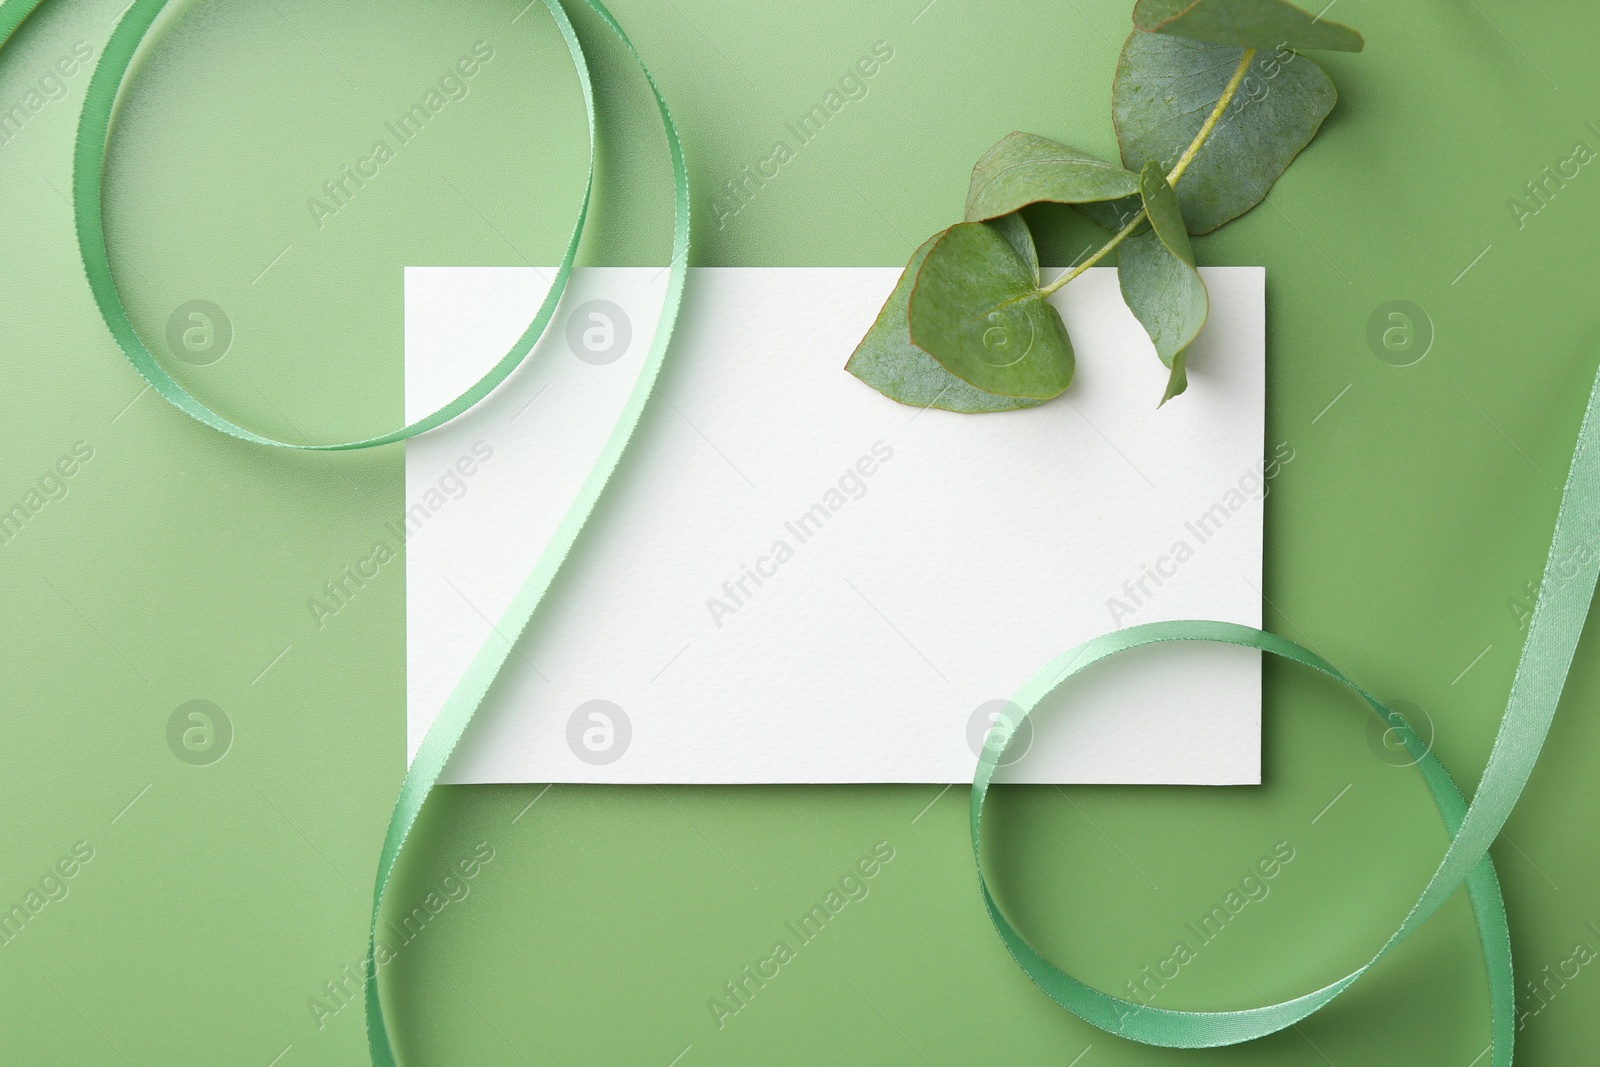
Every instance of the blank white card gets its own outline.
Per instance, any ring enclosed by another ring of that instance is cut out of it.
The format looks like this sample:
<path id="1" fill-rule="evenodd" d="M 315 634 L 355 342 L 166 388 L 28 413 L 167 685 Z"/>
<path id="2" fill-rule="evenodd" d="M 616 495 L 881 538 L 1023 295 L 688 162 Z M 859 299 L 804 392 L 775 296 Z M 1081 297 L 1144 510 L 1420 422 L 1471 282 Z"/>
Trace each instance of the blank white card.
<path id="1" fill-rule="evenodd" d="M 1264 270 L 1206 267 L 1212 317 L 1189 353 L 1189 391 L 1157 410 L 1167 374 L 1120 296 L 1114 270 L 1095 268 L 1054 296 L 1076 346 L 1077 375 L 1066 395 L 1034 409 L 977 416 L 906 407 L 881 396 L 842 369 L 900 273 L 888 268 L 692 268 L 666 367 L 621 466 L 568 562 L 449 766 L 446 782 L 773 783 L 949 783 L 970 780 L 987 728 L 1023 680 L 1075 644 L 1116 627 L 1165 619 L 1214 618 L 1259 626 L 1264 470 Z M 658 268 L 581 268 L 526 366 L 473 412 L 406 443 L 406 550 L 408 734 L 411 752 L 541 552 L 610 430 L 648 350 L 668 276 Z M 1139 650 L 1086 670 L 1039 708 L 1007 758 L 1009 780 L 1058 783 L 1239 784 L 1259 782 L 1260 655 L 1233 647 L 1178 645 Z M 405 273 L 405 408 L 413 420 L 460 391 L 510 348 L 543 298 L 552 272 L 529 268 L 410 268 Z"/>

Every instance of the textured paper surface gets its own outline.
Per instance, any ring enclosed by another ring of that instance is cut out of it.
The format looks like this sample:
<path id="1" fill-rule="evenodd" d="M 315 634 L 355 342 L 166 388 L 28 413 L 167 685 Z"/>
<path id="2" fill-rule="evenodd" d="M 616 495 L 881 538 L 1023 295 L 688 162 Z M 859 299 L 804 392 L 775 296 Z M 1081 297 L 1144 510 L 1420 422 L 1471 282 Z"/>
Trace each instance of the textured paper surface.
<path id="1" fill-rule="evenodd" d="M 447 782 L 819 783 L 967 781 L 985 724 L 1022 680 L 1075 643 L 1121 624 L 1198 616 L 1259 625 L 1264 378 L 1264 272 L 1258 268 L 1205 268 L 1213 316 L 1191 351 L 1189 393 L 1156 410 L 1166 374 L 1119 295 L 1114 271 L 1095 268 L 1055 297 L 1077 345 L 1078 374 L 1067 396 L 1030 411 L 974 416 L 908 408 L 883 398 L 840 369 L 899 274 L 892 268 L 695 268 L 660 389 L 589 529 L 452 762 Z M 647 347 L 666 274 L 655 267 L 579 269 L 552 326 L 528 364 L 474 414 L 407 443 L 408 734 L 411 751 L 537 556 L 613 422 Z M 1017 781 L 1224 784 L 1259 782 L 1260 667 L 1257 653 L 1206 646 L 1142 650 L 1094 668 L 1041 708 L 1027 753 L 1006 772 Z M 406 271 L 406 413 L 412 420 L 460 390 L 511 345 L 544 294 L 550 272 L 529 268 L 410 268 Z"/>

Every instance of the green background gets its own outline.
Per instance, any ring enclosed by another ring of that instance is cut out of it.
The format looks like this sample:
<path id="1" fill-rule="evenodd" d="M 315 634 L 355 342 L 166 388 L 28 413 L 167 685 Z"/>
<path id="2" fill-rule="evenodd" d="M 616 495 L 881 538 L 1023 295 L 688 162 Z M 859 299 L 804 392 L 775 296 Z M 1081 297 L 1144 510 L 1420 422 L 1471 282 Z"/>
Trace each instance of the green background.
<path id="1" fill-rule="evenodd" d="M 357 1065 L 366 1057 L 359 1002 L 319 1020 L 307 1003 L 363 955 L 372 870 L 404 761 L 404 579 L 391 567 L 319 631 L 304 603 L 401 515 L 402 450 L 316 456 L 255 449 L 200 427 L 149 394 L 109 341 L 80 274 L 70 216 L 70 145 L 88 73 L 81 71 L 0 150 L 1 510 L 81 440 L 93 457 L 0 553 L 0 672 L 7 741 L 0 756 L 0 906 L 10 907 L 80 840 L 95 856 L 0 954 L 0 1048 L 7 1063 Z M 1339 108 L 1261 208 L 1195 246 L 1202 263 L 1268 266 L 1268 442 L 1294 449 L 1266 504 L 1266 619 L 1378 693 L 1425 709 L 1441 756 L 1469 792 L 1488 752 L 1522 640 L 1515 607 L 1538 576 L 1600 335 L 1591 283 L 1600 264 L 1600 179 L 1585 167 L 1520 226 L 1507 202 L 1581 141 L 1600 150 L 1600 86 L 1590 5 L 1499 0 L 1343 0 L 1331 14 L 1367 34 L 1365 54 L 1320 57 L 1341 90 Z M 482 841 L 495 857 L 384 973 L 392 1025 L 406 1063 L 869 1064 L 1471 1064 L 1489 1041 L 1484 976 L 1464 895 L 1333 1006 L 1294 1029 L 1242 1048 L 1187 1052 L 1138 1047 L 1088 1027 L 1050 1004 L 1009 961 L 981 911 L 968 856 L 963 788 L 597 788 L 447 787 L 431 801 L 390 898 L 407 911 Z M 402 266 L 552 262 L 577 201 L 583 131 L 576 82 L 547 12 L 521 3 L 276 3 L 178 3 L 153 33 L 114 128 L 105 219 L 115 267 L 134 320 L 156 348 L 174 308 L 197 297 L 223 306 L 236 336 L 220 362 L 174 373 L 240 422 L 289 438 L 356 437 L 396 423 L 401 412 Z M 1021 128 L 1112 155 L 1109 89 L 1128 1 L 1013 4 L 617 0 L 615 11 L 654 69 L 684 131 L 698 208 L 694 264 L 891 265 L 960 213 L 970 163 L 1002 134 Z M 1267 664 L 1262 788 L 1087 788 L 1007 790 L 995 814 L 997 880 L 1018 923 L 1073 973 L 1112 991 L 1141 973 L 1281 841 L 1295 858 L 1154 1003 L 1211 1010 L 1281 999 L 1343 975 L 1392 931 L 1443 849 L 1443 833 L 1415 773 L 1387 763 L 1353 700 L 1292 668 Z M 1584 643 L 1543 759 L 1496 849 L 1519 973 L 1521 1063 L 1592 1061 L 1600 963 L 1538 998 L 1522 983 L 1600 943 L 1595 775 L 1600 656 Z M 584 263 L 662 263 L 671 213 L 659 135 L 633 75 L 589 16 L 605 112 L 599 209 Z M 480 39 L 496 57 L 344 210 L 318 228 L 304 203 Z M 721 1029 L 707 1005 L 880 840 L 895 850 L 870 887 Z M 123 0 L 56 1 L 26 22 L 0 63 L 0 109 L 19 103 L 79 40 L 99 52 Z M 719 229 L 710 201 L 881 39 L 895 56 L 820 135 Z M 223 708 L 235 734 L 224 759 L 201 767 L 177 759 L 166 738 L 174 708 L 196 698 Z M 1397 368 L 1368 347 L 1368 317 L 1391 299 L 1420 305 L 1434 334 L 1425 359 Z M 1036 218 L 1053 262 L 1077 255 L 1086 233 L 1047 213 Z"/>

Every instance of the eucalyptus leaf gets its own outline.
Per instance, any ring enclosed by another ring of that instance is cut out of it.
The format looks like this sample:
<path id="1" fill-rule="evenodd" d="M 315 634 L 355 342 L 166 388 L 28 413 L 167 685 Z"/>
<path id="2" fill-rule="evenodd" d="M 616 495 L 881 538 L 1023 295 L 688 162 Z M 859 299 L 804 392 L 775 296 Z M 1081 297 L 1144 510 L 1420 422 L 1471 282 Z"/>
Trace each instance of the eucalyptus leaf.
<path id="1" fill-rule="evenodd" d="M 1015 212 L 986 221 L 986 224 L 996 229 L 1012 246 L 1024 263 L 1031 267 L 1036 285 L 1038 280 L 1039 260 L 1036 246 L 1030 229 L 1020 213 Z"/>
<path id="2" fill-rule="evenodd" d="M 877 391 L 901 403 L 920 408 L 933 407 L 964 413 L 994 412 L 1037 406 L 1042 400 L 1002 396 L 980 390 L 951 374 L 937 360 L 910 342 L 907 318 L 907 301 L 924 258 L 940 234 L 934 236 L 917 249 L 873 325 L 854 352 L 844 368 Z"/>
<path id="3" fill-rule="evenodd" d="M 1361 34 L 1350 27 L 1315 16 L 1284 0 L 1137 0 L 1133 14 L 1134 25 L 1140 30 L 1235 46 L 1273 49 L 1362 51 L 1364 43 Z"/>
<path id="4" fill-rule="evenodd" d="M 938 237 L 924 258 L 909 300 L 908 313 L 911 340 L 959 378 L 985 391 L 1016 397 L 1047 399 L 1061 393 L 1071 381 L 1075 364 L 1071 344 L 1062 320 L 1036 285 L 1036 274 L 996 228 L 983 223 L 957 223 Z"/>
<path id="5" fill-rule="evenodd" d="M 1011 213 L 1026 205 L 1039 202 L 1078 203 L 1111 200 L 1137 193 L 1138 176 L 1122 167 L 1047 138 L 1016 131 L 1004 137 L 975 164 L 969 186 L 965 216 L 968 221 L 986 220 Z"/>
<path id="6" fill-rule="evenodd" d="M 1259 204 L 1296 155 L 1307 145 L 1335 104 L 1337 94 L 1327 74 L 1309 58 L 1285 51 L 1256 54 L 1241 89 L 1176 186 L 1177 197 L 1191 234 L 1208 233 Z M 1124 46 L 1113 84 L 1113 116 L 1125 165 L 1133 168 L 1155 159 L 1170 167 L 1191 143 L 1244 55 L 1241 48 L 1134 30 Z"/>
<path id="7" fill-rule="evenodd" d="M 1159 162 L 1151 161 L 1141 172 L 1141 196 L 1151 224 L 1149 229 L 1128 238 L 1119 246 L 1119 279 L 1124 299 L 1149 335 L 1160 359 L 1171 371 L 1161 403 L 1186 390 L 1186 350 L 1206 321 L 1209 305 L 1207 290 L 1195 267 L 1195 261 L 1179 204 Z"/>
<path id="8" fill-rule="evenodd" d="M 1149 222 L 1156 234 L 1172 253 L 1193 266 L 1194 260 L 1184 220 L 1173 189 L 1168 183 L 1162 166 L 1157 161 L 1146 162 L 1140 174 L 1140 197 Z"/>

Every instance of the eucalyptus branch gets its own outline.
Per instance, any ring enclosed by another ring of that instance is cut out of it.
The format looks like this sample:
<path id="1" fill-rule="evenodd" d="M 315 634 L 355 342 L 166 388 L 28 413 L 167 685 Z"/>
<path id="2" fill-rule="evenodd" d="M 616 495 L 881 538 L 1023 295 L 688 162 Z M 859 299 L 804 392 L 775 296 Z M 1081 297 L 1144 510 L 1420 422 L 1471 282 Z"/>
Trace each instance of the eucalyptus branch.
<path id="1" fill-rule="evenodd" d="M 1049 298 L 1113 253 L 1121 299 L 1143 328 L 1167 376 L 1161 404 L 1186 391 L 1188 348 L 1206 324 L 1212 303 L 1196 262 L 1190 233 L 1210 233 L 1256 207 L 1333 109 L 1337 95 L 1325 69 L 1300 55 L 1306 50 L 1361 51 L 1361 34 L 1300 9 L 1292 0 L 1135 0 L 1132 31 L 1124 43 L 1110 88 L 1122 159 L 1115 163 L 1051 138 L 1017 130 L 1003 137 L 974 164 L 962 221 L 946 228 L 919 245 L 845 369 L 882 394 L 905 405 L 975 413 L 1012 411 L 1045 403 L 1071 386 L 1076 362 L 1067 321 Z M 1034 233 L 1021 210 L 1038 203 L 1073 204 L 1109 226 L 1100 243 L 1043 285 Z M 1235 108 L 1253 70 L 1276 95 L 1270 108 Z"/>
<path id="2" fill-rule="evenodd" d="M 1168 184 L 1174 184 L 1181 178 L 1217 125 L 1227 107 L 1232 100 L 1246 75 L 1255 55 L 1255 49 L 1247 48 L 1217 102 L 1192 141 L 1167 176 Z M 1051 295 L 1096 264 L 1133 233 L 1146 218 L 1146 211 L 1142 208 L 1126 225 L 1087 260 L 1040 290 L 1044 296 Z"/>

